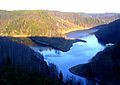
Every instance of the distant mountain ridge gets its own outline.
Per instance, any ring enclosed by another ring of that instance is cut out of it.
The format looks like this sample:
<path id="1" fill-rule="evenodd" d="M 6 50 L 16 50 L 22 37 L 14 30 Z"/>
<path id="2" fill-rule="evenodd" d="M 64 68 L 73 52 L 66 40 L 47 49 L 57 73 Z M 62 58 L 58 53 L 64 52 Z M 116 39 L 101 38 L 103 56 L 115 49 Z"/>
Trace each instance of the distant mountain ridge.
<path id="1" fill-rule="evenodd" d="M 93 18 L 95 18 L 103 21 L 108 23 L 118 19 L 120 18 L 120 13 L 97 13 L 93 14 L 86 14 L 89 16 Z"/>
<path id="2" fill-rule="evenodd" d="M 99 25 L 104 24 L 109 22 L 107 21 L 105 21 L 94 17 L 94 18 L 90 16 L 86 16 L 86 14 L 84 14 L 68 12 L 51 11 L 45 10 L 28 10 L 10 11 L 0 10 L 0 35 L 13 36 L 19 35 L 24 36 L 57 36 L 64 36 L 65 34 L 65 33 L 76 30 L 85 30 L 85 28 L 90 28 Z"/>

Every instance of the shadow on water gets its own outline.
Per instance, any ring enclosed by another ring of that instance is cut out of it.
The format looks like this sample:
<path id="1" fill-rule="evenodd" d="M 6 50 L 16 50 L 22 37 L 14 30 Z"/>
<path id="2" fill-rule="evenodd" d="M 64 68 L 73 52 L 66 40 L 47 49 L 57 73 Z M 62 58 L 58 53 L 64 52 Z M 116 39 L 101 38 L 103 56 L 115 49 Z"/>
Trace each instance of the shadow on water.
<path id="1" fill-rule="evenodd" d="M 82 39 L 87 41 L 87 43 L 80 42 L 74 43 L 70 50 L 66 52 L 63 52 L 59 50 L 54 49 L 50 49 L 47 47 L 33 47 L 31 48 L 39 52 L 44 56 L 45 60 L 45 61 L 54 63 L 59 69 L 60 70 L 62 70 L 64 78 L 65 79 L 68 77 L 66 76 L 71 76 L 75 77 L 76 80 L 80 80 L 84 81 L 82 82 L 83 84 L 81 85 L 86 85 L 86 79 L 82 77 L 80 77 L 71 73 L 68 69 L 73 66 L 80 64 L 83 64 L 89 62 L 90 59 L 96 55 L 96 53 L 104 49 L 104 46 L 98 43 L 98 42 L 97 38 L 93 35 L 89 35 L 89 36 L 82 37 Z"/>

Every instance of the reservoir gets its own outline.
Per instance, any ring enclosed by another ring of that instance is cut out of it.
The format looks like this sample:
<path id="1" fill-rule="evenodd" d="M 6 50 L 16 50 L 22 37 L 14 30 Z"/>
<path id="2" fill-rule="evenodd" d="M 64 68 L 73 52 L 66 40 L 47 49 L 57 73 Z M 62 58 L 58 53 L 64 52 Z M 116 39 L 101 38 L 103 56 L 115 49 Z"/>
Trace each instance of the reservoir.
<path id="1" fill-rule="evenodd" d="M 81 42 L 74 43 L 70 50 L 66 52 L 63 52 L 59 50 L 53 49 L 46 47 L 30 47 L 33 49 L 38 52 L 39 52 L 43 55 L 46 62 L 49 63 L 54 63 L 58 68 L 58 69 L 62 71 L 64 78 L 65 79 L 69 77 L 73 77 L 74 79 L 79 80 L 79 79 L 82 80 L 82 85 L 86 85 L 85 82 L 86 84 L 86 79 L 82 77 L 80 77 L 71 73 L 68 69 L 73 66 L 80 64 L 83 64 L 89 62 L 90 59 L 96 55 L 96 53 L 104 49 L 104 45 L 103 47 L 98 41 L 94 34 L 85 34 L 84 37 L 82 33 L 84 32 L 79 31 L 75 31 L 70 33 L 69 33 L 66 35 L 68 39 L 69 38 L 77 38 L 87 41 L 87 43 Z M 83 36 L 80 36 L 81 35 Z"/>

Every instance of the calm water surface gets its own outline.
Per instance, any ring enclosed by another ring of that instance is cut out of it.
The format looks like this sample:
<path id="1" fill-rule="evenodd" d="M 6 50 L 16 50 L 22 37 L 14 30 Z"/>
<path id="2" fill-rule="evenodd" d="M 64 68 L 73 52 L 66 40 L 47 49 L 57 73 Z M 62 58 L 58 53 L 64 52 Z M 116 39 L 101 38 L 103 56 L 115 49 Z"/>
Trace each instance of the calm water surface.
<path id="1" fill-rule="evenodd" d="M 44 57 L 45 61 L 52 63 L 55 63 L 53 64 L 57 65 L 58 69 L 61 70 L 62 70 L 64 78 L 65 79 L 69 76 L 73 76 L 77 79 L 76 80 L 80 79 L 83 80 L 82 85 L 86 85 L 85 83 L 85 79 L 82 77 L 77 76 L 71 73 L 70 73 L 68 69 L 73 66 L 80 64 L 87 63 L 92 57 L 96 55 L 96 53 L 104 49 L 104 48 L 105 47 L 98 43 L 98 42 L 95 36 L 93 35 L 88 35 L 80 38 L 81 39 L 88 41 L 86 42 L 88 43 L 80 42 L 74 43 L 70 50 L 67 52 L 63 52 L 58 50 L 52 49 L 50 49 L 46 47 L 30 47 L 36 51 L 41 53 Z M 75 32 L 73 36 L 70 34 L 70 37 L 68 33 L 67 37 L 72 38 L 77 38 L 75 37 L 79 38 L 79 36 L 78 35 L 79 31 L 78 33 L 77 31 L 75 36 Z"/>

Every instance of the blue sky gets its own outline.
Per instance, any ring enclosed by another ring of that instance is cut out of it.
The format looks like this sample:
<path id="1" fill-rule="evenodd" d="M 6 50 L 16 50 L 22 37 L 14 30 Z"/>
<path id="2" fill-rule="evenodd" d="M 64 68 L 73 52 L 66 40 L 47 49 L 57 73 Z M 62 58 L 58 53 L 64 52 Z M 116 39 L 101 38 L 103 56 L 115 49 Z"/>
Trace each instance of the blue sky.
<path id="1" fill-rule="evenodd" d="M 115 12 L 120 13 L 120 0 L 0 0 L 0 9 L 7 10 L 25 10 L 40 9 L 51 10 L 55 10 L 67 12 L 79 12 L 94 13 L 100 13 L 111 12 Z"/>

